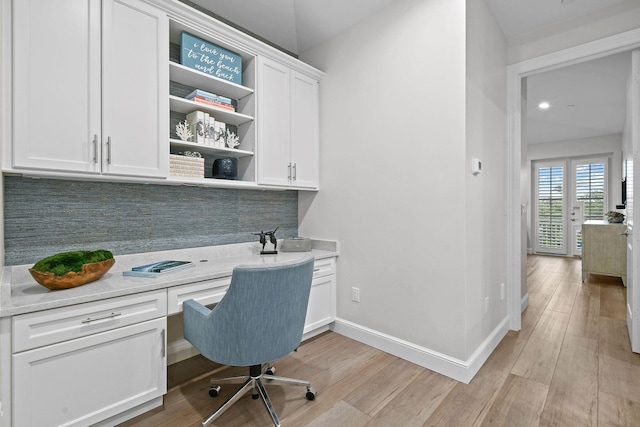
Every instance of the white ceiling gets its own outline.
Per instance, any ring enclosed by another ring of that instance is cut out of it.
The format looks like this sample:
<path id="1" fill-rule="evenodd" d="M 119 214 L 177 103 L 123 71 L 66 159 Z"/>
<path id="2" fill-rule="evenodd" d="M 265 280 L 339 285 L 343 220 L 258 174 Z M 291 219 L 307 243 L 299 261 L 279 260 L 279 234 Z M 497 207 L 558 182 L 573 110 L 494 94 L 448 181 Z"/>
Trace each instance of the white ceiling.
<path id="1" fill-rule="evenodd" d="M 485 0 L 506 36 L 510 38 L 539 30 L 552 25 L 587 15 L 597 13 L 628 0 Z"/>
<path id="2" fill-rule="evenodd" d="M 291 52 L 298 54 L 327 40 L 356 24 L 366 17 L 383 7 L 398 0 L 241 0 L 231 1 L 227 0 L 190 0 L 190 1 L 230 21 Z"/>
<path id="3" fill-rule="evenodd" d="M 626 87 L 631 65 L 631 52 L 626 52 L 527 77 L 527 135 L 528 143 L 539 143 L 570 140 L 621 133 L 625 124 L 626 112 Z M 538 104 L 543 101 L 549 102 L 552 106 L 546 110 L 539 109 Z"/>
<path id="4" fill-rule="evenodd" d="M 528 139 L 530 143 L 575 139 L 622 132 L 626 108 L 624 88 L 630 60 L 624 54 L 613 57 L 576 65 L 567 68 L 529 77 L 528 92 L 530 104 L 537 104 L 538 100 L 545 99 L 552 103 L 552 107 L 544 113 L 530 106 L 528 120 Z M 303 52 L 337 35 L 383 7 L 402 0 L 186 0 L 212 12 L 295 54 Z M 507 38 L 520 36 L 587 15 L 595 17 L 620 3 L 639 0 L 485 0 Z"/>

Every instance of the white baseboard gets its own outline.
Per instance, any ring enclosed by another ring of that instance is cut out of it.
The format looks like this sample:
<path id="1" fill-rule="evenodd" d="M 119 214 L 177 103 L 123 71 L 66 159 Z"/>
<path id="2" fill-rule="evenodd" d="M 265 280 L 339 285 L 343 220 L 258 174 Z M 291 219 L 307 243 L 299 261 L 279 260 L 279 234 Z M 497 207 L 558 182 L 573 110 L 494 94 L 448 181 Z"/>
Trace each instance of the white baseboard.
<path id="1" fill-rule="evenodd" d="M 403 340 L 342 319 L 336 319 L 332 329 L 335 332 L 399 357 L 464 383 L 469 383 L 508 331 L 508 318 L 505 318 L 483 342 L 476 350 L 468 360 L 464 361 Z"/>
<path id="2" fill-rule="evenodd" d="M 528 307 L 529 303 L 529 296 L 527 292 L 522 298 L 521 301 L 521 313 Z"/>

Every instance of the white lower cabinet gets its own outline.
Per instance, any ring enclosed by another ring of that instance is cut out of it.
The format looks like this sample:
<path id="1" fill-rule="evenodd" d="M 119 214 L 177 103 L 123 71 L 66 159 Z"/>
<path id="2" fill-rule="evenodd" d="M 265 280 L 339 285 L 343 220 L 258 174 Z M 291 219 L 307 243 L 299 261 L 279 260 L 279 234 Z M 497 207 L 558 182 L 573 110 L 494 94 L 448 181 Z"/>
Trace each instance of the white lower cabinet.
<path id="1" fill-rule="evenodd" d="M 23 427 L 34 426 L 89 426 L 166 394 L 165 332 L 166 328 L 166 316 L 157 319 L 15 354 L 13 360 L 14 425 Z"/>
<path id="2" fill-rule="evenodd" d="M 310 332 L 323 326 L 327 325 L 335 320 L 335 290 L 336 284 L 335 275 L 325 276 L 326 277 L 317 278 L 313 280 L 310 294 L 309 301 L 305 323 L 304 333 Z"/>
<path id="3" fill-rule="evenodd" d="M 20 315 L 13 318 L 12 368 L 13 426 L 87 426 L 106 420 L 142 405 L 148 406 L 166 394 L 166 359 L 167 301 L 165 289 Z"/>

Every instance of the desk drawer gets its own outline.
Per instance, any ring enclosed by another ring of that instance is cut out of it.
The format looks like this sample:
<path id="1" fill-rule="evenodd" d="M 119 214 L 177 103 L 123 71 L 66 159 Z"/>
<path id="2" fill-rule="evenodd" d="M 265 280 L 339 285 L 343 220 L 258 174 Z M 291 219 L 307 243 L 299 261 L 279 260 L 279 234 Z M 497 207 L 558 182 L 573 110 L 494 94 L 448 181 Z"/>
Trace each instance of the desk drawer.
<path id="1" fill-rule="evenodd" d="M 231 282 L 231 276 L 174 287 L 168 289 L 168 315 L 183 312 L 182 303 L 187 300 L 192 299 L 205 306 L 219 302 L 225 294 Z"/>
<path id="2" fill-rule="evenodd" d="M 154 291 L 82 304 L 15 316 L 13 320 L 13 353 L 86 336 L 161 317 L 166 316 L 167 304 L 166 290 Z"/>
<path id="3" fill-rule="evenodd" d="M 328 258 L 317 260 L 315 260 L 314 264 L 314 268 L 313 279 L 323 277 L 328 275 L 335 274 L 335 258 Z"/>

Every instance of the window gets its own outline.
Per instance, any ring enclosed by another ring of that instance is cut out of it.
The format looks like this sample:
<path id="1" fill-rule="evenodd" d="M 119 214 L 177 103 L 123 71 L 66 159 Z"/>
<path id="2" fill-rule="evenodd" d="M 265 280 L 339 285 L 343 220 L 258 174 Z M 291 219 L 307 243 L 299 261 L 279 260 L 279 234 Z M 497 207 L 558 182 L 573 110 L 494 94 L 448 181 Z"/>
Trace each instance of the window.
<path id="1" fill-rule="evenodd" d="M 576 165 L 576 201 L 584 203 L 584 209 L 583 213 L 585 221 L 590 220 L 602 220 L 604 215 L 605 187 L 605 163 L 589 163 L 587 164 L 580 164 Z"/>
<path id="2" fill-rule="evenodd" d="M 564 162 L 559 162 L 554 164 L 540 164 L 536 166 L 536 234 L 537 252 L 564 253 L 565 243 L 565 193 L 564 182 L 565 166 Z"/>

